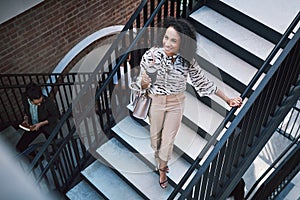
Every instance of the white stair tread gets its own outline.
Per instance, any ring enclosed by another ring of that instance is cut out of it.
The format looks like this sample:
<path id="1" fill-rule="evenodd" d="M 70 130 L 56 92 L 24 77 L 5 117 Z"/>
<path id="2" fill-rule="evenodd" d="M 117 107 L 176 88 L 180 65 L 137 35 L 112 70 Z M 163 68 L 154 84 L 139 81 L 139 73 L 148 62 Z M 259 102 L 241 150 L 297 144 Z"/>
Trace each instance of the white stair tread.
<path id="1" fill-rule="evenodd" d="M 191 158 L 195 160 L 196 158 L 200 153 L 202 149 L 203 149 L 207 142 L 207 140 L 206 140 L 199 135 L 194 132 L 196 131 L 194 131 L 184 124 L 182 123 L 178 134 L 175 141 L 176 146 L 180 147 L 180 149 L 187 153 Z M 212 150 L 213 147 L 212 146 L 210 150 Z"/>
<path id="2" fill-rule="evenodd" d="M 271 137 L 265 145 L 259 154 L 259 158 L 260 156 L 267 164 L 271 165 L 282 153 L 292 142 L 291 140 L 281 134 L 276 131 Z"/>
<path id="3" fill-rule="evenodd" d="M 89 181 L 91 183 L 106 197 L 109 199 L 143 199 L 142 197 L 120 178 L 117 174 L 112 171 L 109 167 L 97 160 L 96 160 L 84 170 L 83 169 L 82 173 Z"/>
<path id="4" fill-rule="evenodd" d="M 200 56 L 217 67 L 233 77 L 238 80 L 245 85 L 248 85 L 252 78 L 255 74 L 257 71 L 257 69 L 236 56 L 216 44 L 210 40 L 199 34 L 197 34 L 197 41 L 198 45 L 197 52 Z"/>
<path id="5" fill-rule="evenodd" d="M 200 127 L 205 131 L 210 134 L 213 134 L 216 129 L 220 123 L 224 118 L 218 113 L 212 109 L 201 102 L 195 97 L 188 92 L 185 92 L 186 100 L 185 98 L 185 103 L 184 114 L 189 120 L 193 122 Z M 215 95 L 211 95 L 211 96 L 214 100 L 222 105 L 228 109 L 229 109 L 225 102 Z M 212 80 L 216 80 L 213 76 L 209 76 L 207 72 L 208 77 Z M 225 91 L 227 95 L 229 90 L 234 94 L 234 91 L 229 89 Z M 131 110 L 133 109 L 132 106 L 128 105 L 127 108 Z M 146 121 L 149 125 L 149 120 L 147 116 L 147 119 L 143 121 Z M 237 94 L 233 96 L 238 96 L 238 92 Z M 205 115 L 201 114 L 205 112 Z M 233 95 L 229 95 L 227 96 L 231 96 Z"/>
<path id="6" fill-rule="evenodd" d="M 83 181 L 81 181 L 70 190 L 67 192 L 66 196 L 71 200 L 86 200 L 91 199 L 104 200 L 104 198 L 99 195 L 87 182 Z"/>
<path id="7" fill-rule="evenodd" d="M 240 1 L 234 0 L 221 0 L 225 3 L 245 14 L 268 26 L 277 31 L 283 34 L 289 25 L 300 10 L 300 4 L 299 0 L 291 0 L 287 2 L 282 0 L 272 0 L 256 1 L 238 0 Z"/>
<path id="8" fill-rule="evenodd" d="M 227 18 L 218 13 L 206 6 L 205 5 L 190 15 L 191 17 L 223 36 L 229 40 L 230 40 L 236 44 L 252 53 L 262 59 L 265 60 L 268 55 L 271 51 L 275 45 L 245 28 L 239 25 Z"/>
<path id="9" fill-rule="evenodd" d="M 271 138 L 270 138 L 261 151 L 247 170 L 243 177 L 245 179 L 246 185 L 246 186 L 249 190 L 251 187 L 261 176 L 269 167 L 279 156 L 292 142 L 288 139 L 282 135 L 275 131 Z M 274 171 L 274 169 L 270 171 Z"/>
<path id="10" fill-rule="evenodd" d="M 248 188 L 249 190 L 252 186 L 259 178 L 267 169 L 269 166 L 265 161 L 258 156 L 252 163 L 247 170 L 243 176 L 244 181 L 245 180 L 247 190 Z"/>
<path id="11" fill-rule="evenodd" d="M 209 134 L 212 135 L 215 131 L 224 118 L 224 117 L 212 109 L 201 102 L 195 97 L 191 94 L 187 92 L 185 92 L 186 97 L 185 102 L 184 115 L 190 120 L 200 127 Z"/>
<path id="12" fill-rule="evenodd" d="M 8 127 L 0 132 L 0 140 L 4 142 L 7 146 L 8 150 L 9 149 L 13 156 L 15 156 L 19 154 L 20 152 L 17 151 L 16 146 L 24 131 L 20 129 L 16 130 L 13 126 L 8 126 Z M 38 138 L 33 141 L 34 144 L 41 136 L 38 137 Z"/>
<path id="13" fill-rule="evenodd" d="M 111 129 L 117 134 L 137 151 L 155 166 L 156 166 L 153 149 L 151 148 L 149 131 L 145 128 L 141 126 L 134 120 L 130 117 L 126 117 L 120 122 Z M 173 151 L 172 159 L 168 163 L 170 170 L 168 177 L 172 179 L 175 183 L 179 183 L 179 182 L 186 172 L 190 166 L 190 164 L 182 158 L 179 157 L 182 156 Z M 189 145 L 182 150 L 188 150 L 187 148 L 192 144 L 186 144 Z M 190 139 L 190 143 L 196 138 L 194 137 Z M 175 144 L 176 146 L 176 141 Z"/>
<path id="14" fill-rule="evenodd" d="M 25 131 L 17 130 L 12 126 L 8 126 L 8 127 L 0 132 L 0 139 L 1 139 L 6 142 L 6 143 L 10 145 L 15 146 L 22 135 L 22 133 Z"/>
<path id="15" fill-rule="evenodd" d="M 150 199 L 167 199 L 171 193 L 173 188 L 170 184 L 166 189 L 162 189 L 159 184 L 159 178 L 158 174 L 154 173 L 147 165 L 140 160 L 131 152 L 127 149 L 119 142 L 114 138 L 107 142 L 97 149 L 98 154 L 102 156 L 102 157 L 119 171 L 122 175 L 125 178 L 129 181 L 144 194 Z"/>

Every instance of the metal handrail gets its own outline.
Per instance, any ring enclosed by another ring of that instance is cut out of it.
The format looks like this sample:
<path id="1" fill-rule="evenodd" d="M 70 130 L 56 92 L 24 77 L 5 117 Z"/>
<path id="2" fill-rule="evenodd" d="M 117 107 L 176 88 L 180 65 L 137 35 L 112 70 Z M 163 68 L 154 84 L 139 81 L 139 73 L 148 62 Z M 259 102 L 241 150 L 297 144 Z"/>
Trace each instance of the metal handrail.
<path id="1" fill-rule="evenodd" d="M 157 14 L 159 17 L 159 12 L 164 4 L 170 1 L 164 0 L 160 1 L 158 0 L 159 4 L 154 10 L 150 17 L 144 25 L 140 32 L 138 33 L 133 42 L 117 63 L 109 73 L 109 76 L 97 91 L 96 96 L 97 98 L 101 94 L 112 80 L 113 76 L 115 75 L 121 64 L 125 61 L 126 57 L 129 53 L 129 52 L 137 42 L 145 31 L 147 26 L 149 26 L 154 20 L 154 18 Z M 110 59 L 111 54 L 115 53 L 116 44 L 121 41 L 124 36 L 125 32 L 126 31 L 133 26 L 134 22 L 143 10 L 148 1 L 147 0 L 143 0 L 132 16 L 128 22 L 124 27 L 122 32 L 114 43 L 109 49 L 106 53 L 101 61 L 96 68 L 92 74 L 92 77 L 88 79 L 78 96 L 83 95 L 82 93 L 94 79 L 93 74 L 96 74 L 100 67 L 104 65 L 106 61 Z M 29 167 L 28 173 L 32 172 L 34 166 L 38 161 L 42 155 L 47 149 L 48 147 L 57 135 L 68 119 L 72 114 L 72 106 L 78 102 L 74 101 L 69 106 L 63 114 L 60 119 L 60 120 L 55 128 L 44 144 L 39 150 L 39 151 L 31 163 Z M 49 164 L 43 169 L 38 178 L 38 182 L 42 180 L 43 176 L 50 170 L 51 163 L 47 163 Z M 74 134 L 76 130 L 74 126 L 72 126 L 69 131 L 68 135 L 64 138 L 67 140 Z M 59 149 L 58 148 L 54 157 L 57 157 L 65 144 L 62 144 Z M 177 4 L 182 1 L 176 0 Z M 175 9 L 170 13 L 175 13 Z M 172 6 L 173 5 L 175 1 L 172 1 Z M 186 0 L 182 2 L 187 2 Z M 176 12 L 178 11 L 178 6 Z M 35 75 L 40 75 L 39 73 Z"/>
<path id="2" fill-rule="evenodd" d="M 122 41 L 126 30 L 128 30 L 133 25 L 135 18 L 139 15 L 146 4 L 148 0 L 143 0 L 133 15 L 128 22 L 124 27 L 123 32 L 119 36 L 108 50 L 94 71 L 90 77 L 85 83 L 84 87 L 83 87 L 78 95 L 79 98 L 75 99 L 70 105 L 66 112 L 65 112 L 47 140 L 33 160 L 29 167 L 28 172 L 29 173 L 31 172 L 35 165 L 59 132 L 60 128 L 65 124 L 69 117 L 72 113 L 72 106 L 77 103 L 78 103 L 78 99 L 83 95 L 84 95 L 83 91 L 87 89 L 91 83 L 93 83 L 95 76 L 94 76 L 99 70 L 101 66 L 103 66 L 115 49 L 118 42 Z M 133 47 L 138 41 L 138 40 L 149 25 L 153 20 L 155 16 L 159 11 L 162 6 L 167 0 L 162 0 L 154 11 L 151 16 L 147 21 L 130 46 L 117 63 L 111 72 L 110 72 L 108 77 L 103 83 L 96 93 L 95 97 L 98 98 L 112 80 L 113 76 L 114 76 L 121 65 L 125 60 L 130 51 Z M 45 173 L 50 169 L 47 166 L 40 175 L 37 181 L 39 182 L 42 178 Z M 75 133 L 75 128 L 74 126 L 71 132 L 73 132 L 69 134 Z M 90 110 L 92 106 L 87 108 L 86 111 Z M 60 148 L 57 152 L 57 156 L 60 150 Z"/>
<path id="3" fill-rule="evenodd" d="M 61 97 L 62 90 L 63 92 L 70 91 L 71 85 L 76 85 L 75 79 L 87 79 L 90 75 L 90 73 L 81 72 L 79 73 L 47 73 L 13 74 L 0 74 L 0 88 L 1 92 L 0 99 L 0 104 L 4 105 L 1 109 L 0 119 L 1 123 L 1 126 L 5 127 L 9 125 L 17 125 L 22 119 L 22 105 L 21 100 L 25 89 L 28 83 L 32 81 L 37 83 L 42 89 L 44 95 L 49 96 L 53 98 L 57 105 L 62 105 L 60 108 L 61 114 L 65 112 L 66 108 L 71 100 L 70 98 L 64 97 L 64 101 L 60 98 L 53 97 L 55 95 Z M 50 79 L 55 81 L 46 82 Z M 52 90 L 47 90 L 50 86 Z M 5 104 L 11 105 L 6 107 Z M 15 98 L 11 98 L 12 95 Z"/>
<path id="4" fill-rule="evenodd" d="M 296 143 L 299 143 L 300 135 L 287 147 L 286 148 L 280 155 L 269 167 L 260 177 L 251 188 L 247 193 L 247 196 L 246 194 L 245 199 L 248 199 L 252 194 L 258 185 L 269 173 L 287 154 L 292 148 Z"/>
<path id="5" fill-rule="evenodd" d="M 229 112 L 221 123 L 218 127 L 214 133 L 212 137 L 204 147 L 193 163 L 187 171 L 183 178 L 180 181 L 177 186 L 173 191 L 170 196 L 169 199 L 171 199 L 175 198 L 176 194 L 181 190 L 183 186 L 198 166 L 200 162 L 205 155 L 212 146 L 217 138 L 221 133 L 226 124 L 229 122 L 232 117 L 234 117 L 234 114 L 238 108 L 234 107 Z M 278 43 L 277 43 L 268 56 L 262 66 L 256 73 L 243 93 L 242 92 L 241 98 L 244 100 L 247 96 L 247 95 L 251 90 L 256 83 L 264 72 L 268 67 L 270 63 L 280 49 L 282 45 L 296 26 L 298 23 L 300 19 L 300 13 L 299 11 L 297 15 L 294 19 L 283 35 Z M 218 142 L 223 143 L 224 143 L 226 139 L 222 139 Z M 218 150 L 220 150 L 221 146 L 220 147 L 219 145 Z M 190 189 L 191 190 L 193 186 L 191 186 Z M 208 167 L 208 165 L 204 167 Z M 204 170 L 202 170 L 203 174 Z"/>
<path id="6" fill-rule="evenodd" d="M 152 13 L 151 17 L 147 21 L 130 46 L 125 52 L 121 58 L 113 68 L 108 77 L 97 91 L 96 94 L 96 99 L 102 93 L 112 80 L 113 77 L 117 72 L 121 65 L 126 59 L 130 51 L 138 41 L 142 35 L 146 28 L 153 21 L 154 17 L 159 11 L 158 6 L 155 10 L 155 14 Z M 47 141 L 43 146 L 34 160 L 31 165 L 31 170 L 48 146 L 49 146 L 51 142 L 58 133 L 60 129 L 66 122 L 68 118 L 72 113 L 72 105 L 78 102 L 74 101 L 70 106 L 66 112 L 65 112 L 56 128 L 54 130 L 51 135 Z M 94 75 L 98 71 L 100 67 L 104 65 L 106 60 L 108 60 L 110 55 L 112 54 L 116 47 L 116 46 L 112 45 L 96 68 L 93 73 Z M 225 124 L 229 121 L 230 117 L 229 116 L 234 114 L 236 108 L 230 110 L 229 115 L 227 115 L 222 124 L 217 128 L 222 130 Z M 134 17 L 132 16 L 127 25 L 127 23 L 124 28 L 124 35 L 126 30 L 127 30 L 132 26 Z M 139 14 L 143 8 L 141 5 L 145 5 L 148 1 L 143 1 L 138 8 L 139 12 L 135 12 L 135 17 Z M 86 83 L 82 91 L 84 91 L 94 79 L 93 75 Z M 196 160 L 199 159 L 199 162 L 195 162 L 193 165 L 197 166 L 200 161 L 204 155 L 200 154 L 203 152 L 202 150 Z M 249 83 L 252 85 L 250 90 L 254 85 L 260 76 L 257 75 L 257 80 Z M 48 166 L 43 172 L 38 179 L 41 179 L 43 175 L 49 168 Z M 119 36 L 116 43 L 120 42 L 123 37 L 121 32 L 120 38 Z M 245 98 L 247 93 L 247 89 L 241 96 Z M 160 7 L 167 1 L 165 0 L 160 2 Z M 74 126 L 70 134 L 70 135 L 74 133 L 75 129 L 74 130 Z M 83 95 L 81 92 L 78 96 Z M 275 48 L 274 48 L 270 55 L 272 54 Z M 263 70 L 259 70 L 257 73 L 261 71 L 263 72 Z M 182 186 L 178 189 L 182 190 Z M 267 57 L 267 60 L 272 58 Z M 212 146 L 210 144 L 208 148 Z M 57 154 L 61 151 L 57 151 Z M 189 174 L 187 178 L 190 176 Z M 265 65 L 268 66 L 268 64 Z"/>

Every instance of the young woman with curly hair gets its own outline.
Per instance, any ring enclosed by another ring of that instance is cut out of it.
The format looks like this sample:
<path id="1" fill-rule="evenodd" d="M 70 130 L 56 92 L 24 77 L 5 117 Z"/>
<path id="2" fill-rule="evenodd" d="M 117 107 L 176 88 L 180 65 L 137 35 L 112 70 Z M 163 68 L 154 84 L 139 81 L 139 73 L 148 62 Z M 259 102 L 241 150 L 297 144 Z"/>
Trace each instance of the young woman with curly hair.
<path id="1" fill-rule="evenodd" d="M 166 188 L 168 184 L 167 174 L 169 171 L 168 162 L 171 158 L 175 137 L 180 127 L 183 114 L 184 102 L 185 97 L 184 92 L 186 88 L 187 78 L 189 76 L 195 89 L 200 96 L 206 96 L 215 94 L 225 101 L 229 106 L 233 107 L 237 106 L 240 107 L 242 103 L 241 97 L 229 98 L 211 81 L 205 76 L 204 72 L 194 58 L 197 46 L 195 30 L 191 24 L 183 19 L 168 18 L 164 22 L 162 28 L 159 28 L 158 35 L 163 37 L 159 37 L 157 46 L 150 48 L 143 56 L 140 65 L 141 66 L 140 75 L 138 82 L 143 89 L 148 89 L 149 95 L 152 99 L 151 107 L 149 111 L 150 127 L 151 145 L 155 153 L 154 154 L 158 166 L 160 178 L 159 183 L 162 188 Z"/>

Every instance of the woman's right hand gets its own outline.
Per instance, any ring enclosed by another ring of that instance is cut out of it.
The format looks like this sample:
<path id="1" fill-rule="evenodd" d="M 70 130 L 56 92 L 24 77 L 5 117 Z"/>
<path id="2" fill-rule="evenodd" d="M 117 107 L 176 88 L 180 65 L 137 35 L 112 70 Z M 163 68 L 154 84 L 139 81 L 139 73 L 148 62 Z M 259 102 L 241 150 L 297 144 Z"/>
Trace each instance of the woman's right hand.
<path id="1" fill-rule="evenodd" d="M 149 87 L 151 82 L 151 78 L 144 72 L 143 74 L 142 72 L 142 80 L 141 81 L 142 89 L 145 89 Z"/>

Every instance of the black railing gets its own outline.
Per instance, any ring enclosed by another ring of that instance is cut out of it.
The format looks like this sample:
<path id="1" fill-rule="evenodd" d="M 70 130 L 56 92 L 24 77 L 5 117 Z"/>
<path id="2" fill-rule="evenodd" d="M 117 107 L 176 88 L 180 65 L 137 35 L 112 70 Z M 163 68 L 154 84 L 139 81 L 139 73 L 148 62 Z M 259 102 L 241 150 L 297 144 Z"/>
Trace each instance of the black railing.
<path id="1" fill-rule="evenodd" d="M 167 16 L 181 16 L 186 17 L 196 1 L 142 1 L 140 5 L 125 26 L 122 32 L 111 46 L 93 73 L 89 74 L 87 79 L 76 86 L 71 86 L 72 95 L 71 102 L 63 112 L 59 123 L 45 143 L 39 148 L 39 152 L 30 165 L 29 171 L 36 176 L 39 182 L 46 182 L 50 190 L 54 187 L 63 193 L 67 190 L 71 182 L 80 172 L 90 151 L 96 157 L 95 150 L 103 140 L 107 139 L 110 129 L 114 125 L 116 116 L 113 115 L 112 106 L 115 100 L 113 77 L 117 74 L 120 76 L 120 65 L 127 65 L 126 60 L 131 53 L 130 65 L 135 66 L 139 61 L 144 49 L 136 49 L 135 45 L 150 47 L 153 40 L 153 32 L 146 30 L 147 26 L 154 26 Z M 268 119 L 269 116 L 274 116 L 277 107 L 283 99 L 284 95 L 289 95 L 288 91 L 291 87 L 290 83 L 295 84 L 299 71 L 291 66 L 283 66 L 293 58 L 299 66 L 299 59 L 294 53 L 299 51 L 299 45 L 295 47 L 287 46 L 280 58 L 284 64 L 275 64 L 257 89 L 256 93 L 252 95 L 241 111 L 242 115 L 234 120 L 228 130 L 214 149 L 187 188 L 183 191 L 180 183 L 173 194 L 177 195 L 178 191 L 182 194 L 181 198 L 188 198 L 202 199 L 209 196 L 222 198 L 228 195 L 238 181 L 246 167 L 257 152 L 251 151 L 256 146 L 261 147 L 268 138 L 268 134 L 264 136 L 260 134 L 259 130 L 267 125 L 275 129 L 270 122 L 273 118 Z M 241 154 L 231 154 L 236 145 L 242 150 Z M 192 167 L 197 167 L 205 152 L 198 155 L 198 159 Z M 274 102 L 263 106 L 263 101 L 271 97 Z M 43 154 L 46 158 L 47 164 L 39 163 Z M 226 118 L 219 129 L 223 129 L 224 125 L 229 121 L 230 117 Z M 259 126 L 253 128 L 249 124 L 258 122 Z M 278 86 L 282 86 L 280 92 L 272 90 Z M 290 96 L 287 101 L 288 106 L 294 99 Z M 258 112 L 266 113 L 255 119 Z M 298 95 L 298 87 L 291 91 Z M 286 84 L 282 77 L 292 81 Z M 224 160 L 223 155 L 230 155 L 229 159 Z M 285 114 L 284 110 L 277 119 L 279 119 Z M 256 134 L 246 135 L 249 131 Z M 40 167 L 33 168 L 38 162 Z M 247 155 L 250 160 L 243 160 Z M 236 111 L 232 108 L 231 115 Z M 269 80 L 273 84 L 267 84 Z M 237 171 L 237 167 L 243 170 Z M 96 126 L 101 125 L 99 130 Z M 210 167 L 215 170 L 209 171 Z M 187 174 L 186 179 L 191 175 Z M 287 55 L 289 49 L 291 53 Z M 130 80 L 126 79 L 126 84 Z M 50 85 L 51 87 L 60 85 Z M 230 176 L 236 172 L 235 176 Z"/>
<path id="2" fill-rule="evenodd" d="M 36 83 L 43 88 L 43 92 L 45 95 L 53 98 L 61 114 L 65 113 L 71 104 L 72 100 L 73 86 L 79 80 L 83 80 L 80 82 L 84 82 L 89 79 L 90 73 L 74 73 L 62 74 L 56 73 L 48 74 L 44 73 L 44 74 L 41 73 L 37 74 L 33 73 L 31 74 L 0 74 L 0 119 L 1 129 L 9 125 L 16 125 L 23 120 L 23 113 L 22 96 L 25 91 L 26 85 L 31 82 L 35 82 Z"/>
<path id="3" fill-rule="evenodd" d="M 291 150 L 287 155 L 283 162 L 278 166 L 274 170 L 270 176 L 265 180 L 258 190 L 251 199 L 255 200 L 266 199 L 277 199 L 276 197 L 280 195 L 280 194 L 295 176 L 299 173 L 300 169 L 299 157 L 300 155 L 300 145 L 295 145 L 294 143 L 294 147 L 289 150 Z"/>
<path id="4" fill-rule="evenodd" d="M 125 108 L 129 101 L 128 95 L 122 96 L 118 96 L 113 89 L 117 89 L 112 79 L 116 76 L 121 77 L 120 66 L 127 66 L 127 58 L 131 56 L 130 64 L 133 68 L 139 64 L 142 53 L 153 45 L 154 37 L 155 33 L 148 27 L 155 26 L 165 18 L 169 16 L 179 17 L 184 12 L 181 10 L 187 10 L 196 1 L 163 1 L 142 1 L 137 9 L 116 39 L 95 69 L 93 74 L 98 74 L 100 71 L 104 72 L 105 80 L 102 84 L 99 84 L 96 91 L 90 86 L 96 83 L 93 77 L 86 82 L 85 86 L 81 90 L 76 98 L 73 102 L 73 110 L 77 110 L 72 114 L 77 118 L 76 123 L 77 125 L 81 124 L 86 129 L 90 129 L 93 127 L 88 127 L 86 116 L 89 116 L 95 109 L 92 104 L 86 104 L 86 101 L 82 100 L 86 95 L 86 91 L 92 91 L 89 95 L 97 101 L 97 109 L 100 113 L 101 111 L 100 122 L 102 128 L 99 132 L 108 134 L 115 123 L 117 118 L 122 118 L 122 112 L 113 113 L 112 105 L 116 105 L 117 103 L 114 98 L 122 99 L 123 104 L 116 106 Z M 125 77 L 125 82 L 123 90 L 128 90 L 129 77 Z M 95 96 L 93 96 L 95 91 Z"/>
<path id="5" fill-rule="evenodd" d="M 278 157 L 259 178 L 255 183 L 249 190 L 246 195 L 245 199 L 275 199 L 275 198 L 293 178 L 295 174 L 299 172 L 300 168 L 299 157 L 299 149 L 300 135 L 296 135 L 296 137 L 289 137 L 292 141 L 292 143 L 286 147 L 282 153 Z M 289 119 L 289 123 L 291 123 L 293 127 L 300 128 L 298 121 L 296 116 L 296 119 Z M 296 111 L 298 117 L 299 111 L 295 106 L 293 109 L 292 107 L 292 112 Z M 293 134 L 289 131 L 284 134 L 281 130 L 279 134 L 287 135 Z M 279 171 L 283 171 L 280 174 Z"/>
<path id="6" fill-rule="evenodd" d="M 272 174 L 264 183 L 252 199 L 254 200 L 267 199 L 278 199 L 275 197 L 279 197 L 282 191 L 283 192 L 285 188 L 296 176 L 299 173 L 300 169 L 299 157 L 300 155 L 300 147 L 298 144 L 287 156 L 287 157 L 284 162 L 280 164 Z"/>
<path id="7" fill-rule="evenodd" d="M 298 138 L 300 134 L 300 127 L 297 123 L 299 119 L 300 115 L 300 99 L 297 103 L 297 105 L 293 106 L 293 107 L 285 118 L 283 122 L 281 123 L 277 129 L 277 132 L 281 134 L 286 137 L 292 141 L 296 140 L 296 138 Z"/>
<path id="8" fill-rule="evenodd" d="M 300 138 L 299 129 L 300 131 L 299 118 L 300 113 L 299 106 L 299 99 L 295 106 L 293 106 L 289 113 L 281 123 L 277 129 L 277 132 L 292 141 L 277 158 L 273 162 L 268 168 L 259 178 L 248 191 L 245 198 L 248 199 L 274 199 L 294 177 L 294 175 L 298 173 L 300 169 L 300 162 L 293 162 L 296 156 L 292 156 L 294 151 L 295 154 L 299 153 L 299 146 Z M 270 186 L 273 185 L 273 187 Z"/>
<path id="9" fill-rule="evenodd" d="M 132 58 L 130 62 L 133 67 L 138 63 L 144 49 L 134 49 L 136 45 L 150 47 L 153 40 L 153 32 L 146 30 L 147 26 L 155 26 L 164 18 L 168 16 L 178 16 L 186 14 L 194 1 L 154 1 L 143 0 L 124 28 L 122 32 L 111 46 L 93 73 L 89 73 L 87 79 L 75 79 L 74 84 L 67 83 L 65 88 L 63 82 L 60 82 L 55 78 L 64 75 L 56 74 L 52 77 L 39 77 L 39 74 L 34 75 L 30 74 L 32 80 L 47 88 L 52 87 L 53 94 L 58 104 L 66 105 L 63 110 L 60 120 L 58 124 L 48 139 L 42 146 L 38 146 L 38 152 L 36 156 L 30 164 L 28 171 L 34 175 L 39 183 L 45 183 L 47 189 L 51 189 L 55 188 L 62 192 L 66 192 L 72 181 L 80 172 L 90 154 L 97 156 L 95 152 L 100 143 L 104 142 L 109 134 L 110 129 L 114 124 L 115 117 L 112 113 L 112 106 L 115 97 L 113 93 L 115 86 L 113 82 L 113 77 L 121 74 L 119 69 L 121 65 L 127 66 L 126 60 L 130 52 Z M 27 82 L 27 78 L 16 88 L 10 90 L 6 95 L 7 99 L 3 99 L 4 103 L 12 96 L 8 93 L 14 94 L 17 90 L 20 97 L 23 88 Z M 15 117 L 8 122 L 20 121 L 21 106 L 15 109 L 13 105 L 9 105 L 14 109 L 10 112 L 5 111 L 9 116 L 12 111 Z M 65 94 L 71 94 L 67 101 L 58 91 L 57 87 L 66 90 Z M 8 91 L 8 81 L 4 80 L 2 89 Z M 2 79 L 8 79 L 11 75 L 4 75 Z M 50 80 L 54 82 L 48 83 L 44 80 Z M 62 76 L 60 80 L 65 80 Z"/>
<path id="10" fill-rule="evenodd" d="M 26 86 L 30 82 L 35 82 L 43 88 L 43 93 L 50 97 L 55 101 L 57 108 L 60 112 L 60 119 L 55 129 L 47 141 L 43 141 L 32 145 L 18 155 L 20 159 L 33 152 L 38 152 L 36 157 L 28 164 L 24 163 L 22 158 L 20 163 L 25 170 L 31 173 L 37 178 L 38 182 L 43 182 L 40 186 L 50 189 L 58 189 L 66 192 L 72 180 L 80 172 L 91 157 L 87 151 L 84 142 L 87 138 L 80 138 L 75 129 L 73 118 L 70 111 L 72 110 L 70 106 L 73 99 L 76 94 L 77 88 L 81 88 L 91 75 L 90 73 L 70 73 L 68 74 L 2 74 L 0 77 L 1 84 L 0 88 L 1 94 L 1 102 L 7 102 L 12 106 L 0 106 L 4 110 L 0 113 L 2 123 L 13 125 L 20 123 L 23 119 L 23 107 L 21 99 Z M 13 113 L 10 118 L 5 118 L 8 113 Z M 98 77 L 98 82 L 101 83 L 101 77 Z"/>
<path id="11" fill-rule="evenodd" d="M 97 89 L 95 97 L 98 103 L 98 110 L 102 112 L 105 110 L 105 114 L 101 118 L 102 127 L 106 127 L 104 131 L 109 131 L 114 124 L 115 120 L 111 110 L 112 94 L 114 88 L 113 77 L 117 75 L 120 77 L 120 66 L 126 66 L 127 62 L 126 61 L 131 53 L 131 66 L 135 66 L 138 65 L 141 56 L 145 48 L 149 48 L 153 42 L 154 34 L 151 30 L 146 28 L 152 25 L 155 26 L 164 18 L 171 15 L 178 16 L 177 10 L 177 6 L 180 1 L 147 1 L 143 0 L 141 3 L 114 42 L 110 47 L 92 74 L 97 74 L 101 71 L 104 72 L 105 80 Z M 84 88 L 82 88 L 77 97 L 73 103 L 73 107 L 78 110 L 79 117 L 76 124 L 80 124 L 88 113 L 92 112 L 93 108 L 93 105 L 82 105 L 86 103 L 81 100 L 86 95 L 86 91 L 91 91 L 90 86 L 95 83 L 95 79 L 92 76 L 86 83 Z M 125 82 L 126 82 L 125 86 L 127 89 L 129 80 L 126 78 Z"/>
<path id="12" fill-rule="evenodd" d="M 246 170 L 274 131 L 292 106 L 299 98 L 299 69 L 300 60 L 298 52 L 300 51 L 299 38 L 300 32 L 298 31 L 283 51 L 280 56 L 268 72 L 256 90 L 250 97 L 247 102 L 224 134 L 197 173 L 184 191 L 181 190 L 183 186 L 204 156 L 213 143 L 208 142 L 186 174 L 171 195 L 169 199 L 173 199 L 178 193 L 182 193 L 180 199 L 207 199 L 211 198 L 220 199 L 225 199 L 231 192 L 239 181 Z M 295 27 L 299 22 L 300 14 L 298 14 L 280 41 L 274 48 L 262 66 L 241 96 L 244 99 L 247 95 L 248 91 L 250 91 L 271 61 L 279 50 L 282 44 L 291 33 Z M 229 121 L 230 117 L 235 113 L 236 109 L 234 107 L 226 117 L 214 134 L 212 139 L 216 139 Z M 277 111 L 280 109 L 281 113 Z M 238 153 L 236 149 L 240 150 Z"/>

